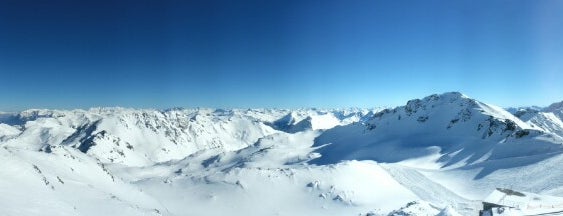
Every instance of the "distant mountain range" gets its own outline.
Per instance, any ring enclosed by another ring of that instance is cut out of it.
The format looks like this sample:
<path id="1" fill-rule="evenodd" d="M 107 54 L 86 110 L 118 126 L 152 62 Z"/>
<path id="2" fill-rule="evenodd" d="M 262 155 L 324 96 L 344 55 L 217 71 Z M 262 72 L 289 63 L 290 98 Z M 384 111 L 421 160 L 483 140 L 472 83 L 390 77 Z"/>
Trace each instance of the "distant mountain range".
<path id="1" fill-rule="evenodd" d="M 480 201 L 497 187 L 516 189 L 544 195 L 563 196 L 563 172 L 559 167 L 563 159 L 563 101 L 544 108 L 534 107 L 505 109 L 476 100 L 455 91 L 408 101 L 406 105 L 387 109 L 231 109 L 192 109 L 142 110 L 119 108 L 95 108 L 88 110 L 29 110 L 18 113 L 0 113 L 0 158 L 3 164 L 0 168 L 0 210 L 9 215 L 328 215 L 475 215 L 481 207 Z"/>

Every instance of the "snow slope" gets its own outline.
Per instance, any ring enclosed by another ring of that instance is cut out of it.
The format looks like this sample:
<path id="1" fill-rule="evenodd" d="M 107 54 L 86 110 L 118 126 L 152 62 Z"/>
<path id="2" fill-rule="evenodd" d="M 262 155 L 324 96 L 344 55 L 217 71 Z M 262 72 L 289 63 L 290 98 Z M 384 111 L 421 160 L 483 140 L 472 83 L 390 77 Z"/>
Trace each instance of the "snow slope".
<path id="1" fill-rule="evenodd" d="M 559 134 L 560 106 L 553 105 L 546 109 L 508 112 L 501 108 L 472 99 L 460 93 L 451 92 L 408 101 L 406 105 L 390 109 L 340 109 L 336 110 L 304 109 L 291 110 L 277 109 L 192 109 L 140 110 L 121 108 L 95 108 L 87 110 L 30 110 L 19 113 L 0 113 L 0 157 L 4 164 L 0 170 L 0 208 L 4 215 L 297 215 L 475 215 L 481 207 L 480 201 L 498 187 L 563 197 L 563 172 L 558 168 L 563 161 L 563 140 Z"/>
<path id="2" fill-rule="evenodd" d="M 552 183 L 560 179 L 563 173 L 549 168 L 557 165 L 562 158 L 563 146 L 563 139 L 556 134 L 525 122 L 500 108 L 471 99 L 464 95 L 453 92 L 409 101 L 406 105 L 376 113 L 371 120 L 346 126 L 336 127 L 323 133 L 315 140 L 316 152 L 323 156 L 310 161 L 316 164 L 331 164 L 347 160 L 371 160 L 388 163 L 388 170 L 396 179 L 425 200 L 439 206 L 452 206 L 456 211 L 464 213 L 476 205 L 473 200 L 481 199 L 497 187 L 501 186 L 533 192 L 561 195 L 561 185 Z"/>
<path id="3" fill-rule="evenodd" d="M 369 205 L 381 202 L 381 197 L 365 199 L 371 193 L 382 191 L 384 186 L 401 191 L 385 209 L 389 210 L 416 197 L 396 182 L 375 164 L 354 163 L 314 168 L 303 165 L 304 161 L 314 158 L 311 147 L 314 139 L 321 131 L 308 128 L 290 133 L 273 129 L 268 125 L 290 113 L 297 113 L 305 119 L 333 119 L 330 123 L 340 125 L 359 120 L 372 112 L 363 110 L 337 110 L 333 111 L 303 110 L 292 111 L 280 110 L 223 110 L 201 109 L 190 110 L 178 109 L 164 111 L 115 108 L 98 108 L 89 110 L 31 110 L 3 116 L 0 130 L 2 139 L 0 156 L 7 166 L 0 167 L 1 176 L 9 177 L 0 179 L 0 191 L 7 196 L 2 196 L 0 208 L 6 215 L 35 215 L 40 212 L 45 215 L 218 215 L 228 211 L 238 215 L 267 215 L 271 214 L 294 215 L 300 212 L 309 212 L 313 215 L 342 214 L 346 212 L 372 210 Z M 364 172 L 366 176 L 364 183 L 355 186 L 349 183 L 356 179 L 349 173 Z M 295 208 L 282 210 L 278 207 L 280 203 L 294 204 Z M 212 196 L 215 201 L 209 203 L 202 196 Z M 262 198 L 267 194 L 272 200 L 266 203 Z M 271 188 L 278 188 L 276 195 L 271 195 Z M 265 203 L 258 208 L 251 208 L 257 203 Z M 308 185 L 315 181 L 320 182 L 314 187 Z M 365 203 L 358 207 L 350 202 Z M 382 184 L 371 185 L 375 180 Z M 359 188 L 367 185 L 372 189 Z M 317 127 L 330 127 L 325 124 Z M 186 205 L 191 206 L 186 212 Z"/>
<path id="4" fill-rule="evenodd" d="M 0 190 L 2 194 L 0 205 L 3 215 L 160 215 L 165 209 L 156 199 L 144 193 L 137 187 L 121 180 L 108 171 L 102 163 L 72 148 L 62 147 L 55 148 L 48 154 L 3 146 L 0 150 L 0 157 L 3 163 L 0 173 Z"/>

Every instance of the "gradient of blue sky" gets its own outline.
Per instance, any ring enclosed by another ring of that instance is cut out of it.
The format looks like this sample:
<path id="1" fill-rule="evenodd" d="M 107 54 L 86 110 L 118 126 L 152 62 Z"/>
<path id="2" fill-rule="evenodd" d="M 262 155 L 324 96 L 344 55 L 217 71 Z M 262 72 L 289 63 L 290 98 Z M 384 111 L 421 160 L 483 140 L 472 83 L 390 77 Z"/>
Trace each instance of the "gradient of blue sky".
<path id="1" fill-rule="evenodd" d="M 177 107 L 366 107 L 403 104 L 410 99 L 447 91 L 460 91 L 472 97 L 502 106 L 517 105 L 545 105 L 563 99 L 563 1 L 508 0 L 432 1 L 380 1 L 372 0 L 332 1 L 316 0 L 245 1 L 215 0 L 187 1 L 114 1 L 9 0 L 0 2 L 0 110 L 19 110 L 29 108 L 84 108 L 96 106 L 152 107 L 156 108 Z"/>

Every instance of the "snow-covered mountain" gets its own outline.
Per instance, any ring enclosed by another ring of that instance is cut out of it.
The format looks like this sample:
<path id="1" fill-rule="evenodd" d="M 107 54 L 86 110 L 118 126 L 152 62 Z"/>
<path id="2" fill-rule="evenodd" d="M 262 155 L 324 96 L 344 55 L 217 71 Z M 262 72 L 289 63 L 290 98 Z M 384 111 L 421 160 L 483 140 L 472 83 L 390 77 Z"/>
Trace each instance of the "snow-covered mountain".
<path id="1" fill-rule="evenodd" d="M 498 107 L 480 102 L 455 92 L 429 96 L 422 99 L 411 100 L 405 106 L 384 110 L 374 115 L 371 120 L 331 129 L 319 136 L 315 141 L 316 152 L 323 156 L 310 161 L 316 164 L 332 164 L 348 160 L 371 160 L 387 163 L 388 172 L 404 185 L 411 187 L 414 193 L 435 205 L 452 206 L 458 211 L 462 211 L 474 201 L 480 199 L 496 187 L 512 188 L 527 191 L 560 195 L 562 186 L 554 183 L 562 178 L 563 172 L 554 171 L 549 167 L 554 167 L 563 160 L 563 139 L 554 132 L 525 119 L 521 119 Z M 440 190 L 427 188 L 434 183 L 438 184 Z M 436 191 L 449 191 L 446 193 L 436 193 Z M 456 198 L 448 192 L 461 196 Z"/>
<path id="2" fill-rule="evenodd" d="M 357 121 L 370 112 L 366 110 L 342 110 L 338 111 L 304 110 L 291 111 L 287 110 L 233 110 L 211 109 L 174 109 L 165 111 L 151 110 L 138 110 L 118 108 L 103 108 L 99 109 L 65 111 L 47 110 L 30 110 L 12 115 L 4 115 L 4 123 L 0 125 L 0 139 L 4 139 L 4 145 L 8 147 L 25 148 L 31 150 L 51 151 L 54 147 L 69 146 L 77 149 L 100 160 L 104 163 L 117 163 L 132 166 L 141 166 L 183 158 L 198 151 L 213 149 L 220 149 L 224 151 L 235 151 L 253 144 L 260 138 L 279 132 L 271 126 L 286 120 L 287 116 L 296 117 L 285 123 L 284 128 L 292 128 L 292 132 L 296 132 L 311 129 L 324 129 Z"/>
<path id="3" fill-rule="evenodd" d="M 440 157 L 436 160 L 443 167 L 455 165 L 462 166 L 501 158 L 527 156 L 535 154 L 542 154 L 560 150 L 561 138 L 529 124 L 514 116 L 501 108 L 471 99 L 459 93 L 454 92 L 440 95 L 432 95 L 421 99 L 411 100 L 404 106 L 384 110 L 374 115 L 371 120 L 347 126 L 335 128 L 324 133 L 316 139 L 316 146 L 328 145 L 318 150 L 323 156 L 313 162 L 324 164 L 337 162 L 341 160 L 356 159 L 366 159 L 384 162 L 396 162 L 419 157 L 423 157 L 435 155 Z"/>
<path id="4" fill-rule="evenodd" d="M 558 165 L 563 163 L 563 142 L 560 125 L 563 109 L 560 103 L 543 109 L 522 109 L 510 111 L 472 99 L 460 93 L 452 92 L 409 101 L 406 105 L 390 109 L 343 109 L 337 110 L 303 109 L 292 110 L 276 109 L 192 109 L 142 110 L 119 108 L 95 108 L 88 110 L 29 110 L 18 113 L 0 113 L 0 159 L 5 163 L 0 168 L 0 207 L 6 215 L 292 215 L 475 215 L 481 207 L 480 202 L 497 187 L 511 188 L 539 194 L 563 196 L 563 172 L 559 172 Z"/>
<path id="5" fill-rule="evenodd" d="M 521 108 L 513 110 L 514 115 L 518 117 L 532 126 L 538 128 L 547 132 L 550 132 L 558 135 L 563 138 L 563 102 L 559 102 L 551 105 L 545 108 L 531 107 L 533 108 Z"/>

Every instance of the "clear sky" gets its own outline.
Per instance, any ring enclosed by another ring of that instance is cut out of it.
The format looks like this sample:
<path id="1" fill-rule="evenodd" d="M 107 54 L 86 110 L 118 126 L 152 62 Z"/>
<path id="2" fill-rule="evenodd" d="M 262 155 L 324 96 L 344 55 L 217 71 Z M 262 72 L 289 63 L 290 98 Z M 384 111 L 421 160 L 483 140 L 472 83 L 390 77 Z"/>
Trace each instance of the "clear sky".
<path id="1" fill-rule="evenodd" d="M 563 100 L 563 1 L 533 0 L 404 1 L 354 0 L 339 1 L 323 0 L 279 0 L 234 1 L 230 0 L 172 1 L 136 0 L 132 1 L 74 0 L 2 0 L 0 4 L 0 110 L 11 111 L 32 108 L 86 108 L 96 106 L 117 106 L 147 108 L 186 107 L 286 107 L 364 107 L 401 105 L 410 99 L 448 91 L 459 91 L 479 100 L 503 106 L 544 105 Z"/>

